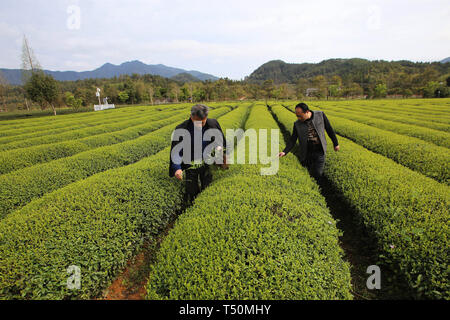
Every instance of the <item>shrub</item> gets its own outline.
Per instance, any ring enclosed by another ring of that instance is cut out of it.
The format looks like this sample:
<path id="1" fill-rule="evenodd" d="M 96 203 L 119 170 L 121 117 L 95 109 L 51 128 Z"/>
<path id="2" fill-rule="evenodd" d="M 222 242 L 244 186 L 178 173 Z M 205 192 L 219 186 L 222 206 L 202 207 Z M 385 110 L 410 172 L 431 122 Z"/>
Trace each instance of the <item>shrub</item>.
<path id="1" fill-rule="evenodd" d="M 100 173 L 45 195 L 41 198 L 34 201 L 0 221 L 0 255 L 2 259 L 0 266 L 0 299 L 71 299 L 78 298 L 87 299 L 97 296 L 114 278 L 117 273 L 136 252 L 145 239 L 151 239 L 161 231 L 182 207 L 182 184 L 167 175 L 167 170 L 170 148 L 168 147 L 157 154 L 143 159 L 134 164 Z M 81 267 L 81 290 L 68 290 L 66 283 L 69 276 L 66 271 L 71 264 Z M 219 119 L 224 129 L 230 123 L 236 123 L 246 113 L 246 108 L 240 108 Z M 228 108 L 221 108 L 211 112 L 211 117 L 217 117 L 227 112 Z"/>
<path id="2" fill-rule="evenodd" d="M 393 132 L 399 134 L 420 139 L 442 147 L 450 148 L 450 133 L 432 129 L 430 128 L 424 128 L 420 126 L 411 124 L 404 124 L 384 119 L 382 120 L 367 116 L 359 112 L 335 111 L 337 110 L 325 110 L 327 114 L 365 124 L 377 128 Z"/>
<path id="3" fill-rule="evenodd" d="M 72 140 L 35 146 L 0 152 L 0 174 L 4 174 L 19 169 L 32 166 L 36 164 L 71 156 L 98 147 L 111 145 L 134 139 L 160 128 L 175 120 L 179 119 L 179 115 L 173 116 L 173 111 L 169 113 L 161 112 L 134 120 L 126 121 L 110 125 L 97 126 L 94 128 L 70 131 L 63 135 L 58 136 L 68 140 L 72 136 Z M 37 138 L 43 141 L 53 139 L 47 137 Z M 93 135 L 93 132 L 101 132 L 104 134 Z M 82 139 L 75 139 L 80 136 L 87 136 Z M 187 113 L 188 109 L 182 110 Z"/>
<path id="4" fill-rule="evenodd" d="M 312 181 L 307 172 L 293 157 L 287 157 L 280 165 L 280 171 L 275 176 L 260 176 L 260 165 L 235 165 L 218 179 L 195 200 L 195 204 L 180 217 L 172 231 L 163 242 L 155 263 L 152 267 L 147 288 L 147 298 L 152 299 L 351 299 L 349 265 L 342 260 L 342 250 L 337 243 L 339 233 L 316 184 Z M 252 110 L 245 128 L 278 128 L 265 106 L 257 105 Z"/>
<path id="5" fill-rule="evenodd" d="M 369 151 L 347 139 L 340 137 L 341 152 L 333 152 L 331 142 L 327 156 L 325 174 L 335 187 L 357 211 L 361 220 L 378 244 L 380 255 L 380 262 L 394 271 L 398 280 L 406 283 L 417 297 L 438 298 L 450 299 L 450 289 L 448 279 L 448 238 L 449 230 L 448 217 L 450 198 L 450 191 L 449 187 L 404 167 L 385 157 Z M 281 106 L 273 106 L 273 110 L 281 123 L 288 129 L 296 119 L 294 114 Z"/>
<path id="6" fill-rule="evenodd" d="M 176 120 L 173 116 L 167 126 L 133 140 L 110 146 L 106 146 L 83 152 L 71 157 L 56 160 L 22 169 L 0 176 L 0 183 L 2 187 L 0 191 L 0 218 L 31 201 L 38 198 L 47 193 L 79 180 L 84 179 L 94 174 L 111 169 L 131 164 L 143 158 L 154 154 L 160 151 L 170 144 L 170 139 Z M 224 107 L 211 111 L 211 116 L 219 116 L 228 112 L 230 108 Z M 179 114 L 178 122 L 186 118 L 186 114 Z"/>

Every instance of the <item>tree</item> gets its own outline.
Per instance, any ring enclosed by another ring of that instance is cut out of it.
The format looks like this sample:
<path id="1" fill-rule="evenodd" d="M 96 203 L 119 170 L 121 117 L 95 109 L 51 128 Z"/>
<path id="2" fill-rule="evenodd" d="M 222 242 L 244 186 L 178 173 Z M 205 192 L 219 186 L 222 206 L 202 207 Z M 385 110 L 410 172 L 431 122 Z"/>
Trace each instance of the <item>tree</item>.
<path id="1" fill-rule="evenodd" d="M 146 90 L 146 88 L 144 82 L 139 80 L 139 81 L 136 82 L 135 89 L 136 99 L 136 103 L 141 103 L 144 99 L 148 97 Z"/>
<path id="2" fill-rule="evenodd" d="M 196 88 L 193 94 L 194 100 L 197 102 L 201 101 L 205 101 L 206 99 L 206 93 L 204 89 L 202 88 Z"/>
<path id="3" fill-rule="evenodd" d="M 329 96 L 334 97 L 339 97 L 341 94 L 341 89 L 339 85 L 333 84 L 334 85 L 330 85 L 328 89 L 329 92 Z"/>
<path id="4" fill-rule="evenodd" d="M 104 88 L 104 92 L 103 90 L 105 96 L 108 97 L 112 104 L 113 103 L 117 103 L 118 101 L 118 96 L 119 92 L 116 85 L 105 84 Z"/>
<path id="5" fill-rule="evenodd" d="M 434 97 L 435 96 L 437 98 L 444 98 L 449 97 L 450 93 L 450 91 L 448 87 L 443 85 L 440 85 L 435 91 Z"/>
<path id="6" fill-rule="evenodd" d="M 387 88 L 386 84 L 382 83 L 378 83 L 380 84 L 377 84 L 374 90 L 374 97 L 377 98 L 385 98 L 387 95 Z"/>
<path id="7" fill-rule="evenodd" d="M 268 80 L 265 80 L 263 84 L 264 97 L 267 105 L 267 100 L 271 99 L 273 97 L 274 93 L 274 89 L 275 89 L 274 85 L 274 81 L 272 79 Z"/>
<path id="8" fill-rule="evenodd" d="M 430 66 L 428 67 L 427 67 L 423 73 L 422 72 L 421 79 L 423 84 L 426 84 L 432 81 L 436 81 L 439 76 L 439 73 L 434 67 Z"/>
<path id="9" fill-rule="evenodd" d="M 429 81 L 423 89 L 423 96 L 426 98 L 431 98 L 435 96 L 435 94 L 439 87 L 439 83 L 435 81 Z"/>
<path id="10" fill-rule="evenodd" d="M 76 99 L 72 93 L 70 92 L 66 92 L 65 95 L 65 104 L 77 110 L 80 108 L 83 102 L 84 101 L 80 98 Z"/>
<path id="11" fill-rule="evenodd" d="M 166 99 L 164 98 L 168 98 L 168 96 L 169 90 L 165 87 L 159 87 L 159 93 L 160 97 Z"/>
<path id="12" fill-rule="evenodd" d="M 408 89 L 404 89 L 402 93 L 403 97 L 407 98 L 412 96 L 413 94 L 412 90 Z"/>
<path id="13" fill-rule="evenodd" d="M 155 92 L 153 87 L 150 85 L 148 88 L 148 95 L 152 106 L 154 103 L 154 101 L 153 100 Z"/>
<path id="14" fill-rule="evenodd" d="M 343 82 L 341 77 L 337 75 L 336 75 L 331 78 L 330 84 L 333 85 L 337 86 L 339 88 L 341 87 Z"/>
<path id="15" fill-rule="evenodd" d="M 330 83 L 330 84 L 328 87 L 328 93 L 330 97 L 340 97 L 342 94 L 342 84 L 343 82 L 341 77 L 337 75 L 335 75 L 331 78 Z"/>
<path id="16" fill-rule="evenodd" d="M 194 91 L 194 87 L 193 83 L 190 82 L 185 84 L 187 87 L 189 93 L 190 101 L 190 102 L 194 102 L 194 99 L 193 95 Z"/>
<path id="17" fill-rule="evenodd" d="M 307 89 L 309 87 L 309 83 L 307 79 L 303 78 L 301 78 L 297 80 L 297 81 L 295 89 L 297 98 L 299 99 L 303 99 Z"/>
<path id="18" fill-rule="evenodd" d="M 227 84 L 225 80 L 224 79 L 220 79 L 214 83 L 214 90 L 216 99 L 220 100 L 224 100 L 226 99 L 227 91 Z"/>
<path id="19" fill-rule="evenodd" d="M 22 54 L 21 61 L 22 59 L 22 64 L 21 68 L 22 74 L 21 73 L 22 79 L 23 84 L 27 83 L 30 78 L 34 72 L 42 70 L 39 63 L 34 54 L 34 52 L 29 43 L 25 35 L 23 37 Z M 25 104 L 28 110 L 30 110 L 27 99 L 25 96 Z"/>
<path id="20" fill-rule="evenodd" d="M 46 74 L 41 71 L 33 72 L 31 76 L 24 86 L 27 94 L 31 100 L 39 104 L 43 110 L 48 104 L 52 107 L 55 117 L 56 115 L 56 110 L 54 104 L 58 97 L 58 84 L 56 80 L 50 75 Z"/>
<path id="21" fill-rule="evenodd" d="M 170 84 L 170 90 L 171 94 L 175 101 L 176 102 L 178 102 L 180 92 L 180 88 L 177 83 L 174 82 Z"/>
<path id="22" fill-rule="evenodd" d="M 9 85 L 6 79 L 5 79 L 3 75 L 0 70 L 0 96 L 3 107 L 0 111 L 8 112 L 6 111 L 8 111 L 6 103 L 6 97 Z"/>
<path id="23" fill-rule="evenodd" d="M 23 83 L 25 83 L 34 71 L 37 71 L 42 69 L 38 61 L 35 56 L 34 52 L 29 43 L 25 35 L 24 35 L 23 39 L 22 50 L 22 69 Z"/>
<path id="24" fill-rule="evenodd" d="M 447 86 L 448 87 L 450 87 L 450 76 L 449 77 L 448 76 L 446 80 Z"/>
<path id="25" fill-rule="evenodd" d="M 129 97 L 128 93 L 125 91 L 121 91 L 120 93 L 119 91 L 118 97 L 121 102 L 124 103 L 127 101 L 128 101 Z"/>
<path id="26" fill-rule="evenodd" d="M 251 99 L 260 99 L 258 98 L 262 95 L 261 94 L 260 86 L 256 84 L 249 84 L 246 86 L 246 90 L 249 94 Z"/>
<path id="27" fill-rule="evenodd" d="M 319 90 L 314 93 L 314 95 L 318 98 L 323 98 L 328 96 L 327 81 L 326 77 L 319 75 L 314 78 L 312 82 L 313 86 Z"/>
<path id="28" fill-rule="evenodd" d="M 285 99 L 289 99 L 290 94 L 290 90 L 289 89 L 288 84 L 284 83 L 280 85 L 279 84 L 278 93 L 279 93 L 278 98 Z"/>
<path id="29" fill-rule="evenodd" d="M 98 98 L 94 95 L 95 90 L 90 84 L 87 88 L 83 87 L 78 87 L 73 91 L 75 96 L 79 97 L 82 101 L 82 105 L 86 107 L 93 104 L 98 103 Z M 64 85 L 64 81 L 63 83 L 60 85 Z"/>
<path id="30" fill-rule="evenodd" d="M 134 104 L 136 101 L 136 96 L 137 94 L 135 82 L 129 79 L 125 82 L 124 87 L 124 88 L 126 92 L 128 95 L 129 99 L 127 99 L 131 101 L 131 104 Z"/>
<path id="31" fill-rule="evenodd" d="M 343 95 L 347 97 L 355 96 L 359 96 L 364 94 L 364 90 L 358 83 L 354 82 L 348 87 L 344 89 Z"/>

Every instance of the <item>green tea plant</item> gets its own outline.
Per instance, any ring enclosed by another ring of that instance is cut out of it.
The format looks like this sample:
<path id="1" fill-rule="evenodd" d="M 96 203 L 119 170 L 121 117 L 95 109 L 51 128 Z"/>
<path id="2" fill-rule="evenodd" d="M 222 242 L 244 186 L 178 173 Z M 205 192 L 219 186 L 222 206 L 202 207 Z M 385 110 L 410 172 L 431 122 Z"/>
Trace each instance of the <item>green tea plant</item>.
<path id="1" fill-rule="evenodd" d="M 170 144 L 170 138 L 176 123 L 175 117 L 172 117 L 168 125 L 138 138 L 110 146 L 106 146 L 83 152 L 72 156 L 25 168 L 0 176 L 0 183 L 2 187 L 0 191 L 0 218 L 47 193 L 79 180 L 84 179 L 94 174 L 111 169 L 131 164 L 160 151 Z M 211 110 L 211 116 L 219 116 L 230 111 L 228 107 Z M 176 116 L 179 122 L 189 116 L 182 113 Z"/>
<path id="2" fill-rule="evenodd" d="M 398 280 L 407 284 L 418 298 L 450 298 L 450 288 L 448 278 L 448 247 L 450 191 L 449 187 L 401 165 L 381 155 L 374 153 L 347 139 L 339 137 L 341 152 L 333 152 L 331 142 L 327 156 L 325 174 L 335 187 L 357 211 L 362 222 L 378 244 L 380 262 L 394 271 Z M 296 118 L 294 114 L 281 106 L 273 106 L 272 109 L 278 120 L 286 128 L 291 128 Z"/>
<path id="3" fill-rule="evenodd" d="M 111 119 L 105 118 L 96 122 L 89 123 L 88 127 L 78 129 L 64 128 L 65 130 L 61 129 L 37 131 L 37 132 L 18 135 L 0 138 L 0 151 L 10 150 L 19 148 L 64 141 L 69 140 L 78 139 L 92 135 L 116 131 L 126 128 L 127 121 L 134 124 L 142 124 L 148 117 L 154 117 L 158 120 L 173 116 L 175 111 L 187 109 L 188 108 L 182 108 L 178 109 L 165 111 L 146 111 L 144 112 L 138 111 L 125 117 Z"/>
<path id="4" fill-rule="evenodd" d="M 444 147 L 440 147 L 417 138 L 410 137 L 380 129 L 338 116 L 334 116 L 335 113 L 326 111 L 326 113 L 337 133 L 359 144 L 372 151 L 385 156 L 413 170 L 421 173 L 442 183 L 449 184 L 450 180 L 450 150 Z"/>
<path id="5" fill-rule="evenodd" d="M 0 255 L 2 259 L 0 266 L 0 299 L 88 299 L 98 296 L 142 245 L 144 240 L 154 238 L 183 207 L 183 184 L 168 176 L 168 161 L 171 149 L 167 147 L 163 151 L 130 165 L 106 171 L 68 185 L 63 188 L 47 194 L 9 215 L 0 222 Z M 226 114 L 228 108 L 220 108 L 211 112 L 210 117 L 225 116 L 218 118 L 223 128 L 242 122 L 242 118 L 246 113 L 248 107 L 239 108 Z M 81 268 L 81 290 L 70 290 L 67 286 L 67 268 L 73 265 Z M 171 144 L 169 138 L 166 145 Z"/>
<path id="6" fill-rule="evenodd" d="M 137 120 L 126 121 L 120 124 L 116 124 L 107 126 L 98 126 L 93 130 L 90 128 L 82 130 L 81 134 L 88 137 L 80 139 L 75 139 L 72 135 L 72 140 L 29 147 L 0 152 L 0 174 L 8 173 L 23 168 L 32 166 L 36 164 L 71 156 L 85 151 L 104 146 L 112 145 L 123 142 L 135 139 L 141 136 L 156 130 L 180 118 L 180 111 L 184 114 L 189 114 L 189 110 L 186 109 L 175 112 L 158 114 L 141 118 Z M 105 131 L 103 134 L 91 135 L 93 131 Z M 63 137 L 67 139 L 72 132 L 68 132 Z M 76 135 L 80 135 L 80 132 L 75 132 Z M 43 140 L 48 138 L 44 136 Z"/>
<path id="7" fill-rule="evenodd" d="M 342 258 L 342 250 L 337 243 L 339 233 L 316 184 L 312 181 L 307 172 L 292 156 L 281 161 L 278 173 L 272 176 L 260 176 L 261 165 L 232 165 L 229 171 L 222 172 L 220 177 L 197 198 L 193 206 L 180 216 L 174 228 L 163 241 L 155 263 L 152 267 L 147 288 L 147 299 L 325 299 L 352 299 L 349 266 Z M 256 105 L 252 109 L 246 128 L 259 129 L 278 129 L 265 105 Z M 243 139 L 238 143 L 247 143 Z"/>
<path id="8" fill-rule="evenodd" d="M 159 107 L 138 106 L 119 109 L 111 109 L 98 112 L 80 113 L 54 117 L 44 117 L 35 119 L 0 121 L 0 143 L 4 139 L 8 137 L 16 136 L 16 139 L 25 134 L 30 133 L 36 133 L 42 131 L 46 131 L 53 134 L 52 130 L 74 129 L 76 127 L 85 124 L 101 124 L 111 120 L 124 120 L 128 118 L 164 110 L 174 110 L 180 108 L 188 107 L 188 105 L 184 104 L 182 105 L 174 105 Z"/>
<path id="9" fill-rule="evenodd" d="M 356 105 L 352 106 L 345 105 L 341 103 L 337 103 L 333 105 L 329 105 L 321 102 L 317 102 L 312 104 L 313 107 L 326 111 L 335 111 L 341 113 L 339 114 L 345 113 L 363 115 L 370 118 L 375 119 L 379 119 L 386 120 L 392 122 L 405 124 L 417 126 L 425 128 L 429 128 L 435 130 L 450 132 L 450 125 L 432 120 L 430 119 L 428 114 L 424 114 L 421 119 L 416 114 L 413 118 L 410 113 L 404 115 L 397 111 L 394 112 L 389 110 L 368 109 Z"/>
<path id="10" fill-rule="evenodd" d="M 389 131 L 406 136 L 413 137 L 435 144 L 435 145 L 450 148 L 450 133 L 432 129 L 430 128 L 424 128 L 420 126 L 411 124 L 403 124 L 398 122 L 385 119 L 379 119 L 367 116 L 363 113 L 357 112 L 338 110 L 334 109 L 324 108 L 328 115 L 347 119 L 371 126 L 377 128 Z"/>

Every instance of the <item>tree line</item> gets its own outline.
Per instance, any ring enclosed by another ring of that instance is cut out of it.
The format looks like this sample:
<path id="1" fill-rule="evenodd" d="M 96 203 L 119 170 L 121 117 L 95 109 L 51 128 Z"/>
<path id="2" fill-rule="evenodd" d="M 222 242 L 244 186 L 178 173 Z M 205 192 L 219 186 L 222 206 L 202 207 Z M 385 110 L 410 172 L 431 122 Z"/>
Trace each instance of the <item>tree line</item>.
<path id="1" fill-rule="evenodd" d="M 116 104 L 155 104 L 177 102 L 199 102 L 253 99 L 329 99 L 352 98 L 383 98 L 391 96 L 409 97 L 413 96 L 442 98 L 450 96 L 450 64 L 399 62 L 372 62 L 361 59 L 336 59 L 317 64 L 288 65 L 281 61 L 272 61 L 260 67 L 251 75 L 242 81 L 223 78 L 216 81 L 188 81 L 182 77 L 178 79 L 170 79 L 159 76 L 134 74 L 105 79 L 91 79 L 72 81 L 57 81 L 50 75 L 44 73 L 25 37 L 24 36 L 22 55 L 22 75 L 24 86 L 10 86 L 0 74 L 0 111 L 29 110 L 36 108 L 45 109 L 50 108 L 56 114 L 56 108 L 69 107 L 74 109 L 91 108 L 99 102 L 94 92 L 100 87 L 102 98 L 108 97 L 108 102 Z"/>
<path id="2" fill-rule="evenodd" d="M 356 59 L 334 59 L 326 60 L 316 64 L 307 63 L 301 64 L 289 64 L 279 60 L 269 62 L 263 65 L 253 72 L 245 81 L 255 83 L 263 83 L 268 79 L 273 79 L 275 84 L 280 85 L 286 83 L 295 85 L 298 91 L 302 93 L 309 88 L 316 89 L 309 94 L 318 98 L 335 97 L 345 97 L 361 95 L 370 98 L 381 98 L 390 95 L 409 97 L 414 95 L 428 98 L 435 97 L 449 97 L 448 85 L 450 80 L 450 63 L 433 62 L 431 63 L 404 61 L 372 61 L 354 58 Z"/>

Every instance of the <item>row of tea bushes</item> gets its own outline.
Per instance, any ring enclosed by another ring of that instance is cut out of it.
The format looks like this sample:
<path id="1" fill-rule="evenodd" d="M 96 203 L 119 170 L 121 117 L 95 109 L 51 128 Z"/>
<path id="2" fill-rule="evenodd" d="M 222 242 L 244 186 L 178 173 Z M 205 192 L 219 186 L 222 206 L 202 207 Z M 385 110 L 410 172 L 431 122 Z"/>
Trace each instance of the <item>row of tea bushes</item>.
<path id="1" fill-rule="evenodd" d="M 32 202 L 0 221 L 0 255 L 2 259 L 0 266 L 0 299 L 88 299 L 98 296 L 142 245 L 144 239 L 151 239 L 159 233 L 182 208 L 183 188 L 181 183 L 168 175 L 170 146 L 157 154 L 143 159 L 135 164 L 107 171 L 69 185 Z M 249 106 L 243 106 L 219 118 L 222 128 L 227 128 L 231 125 L 241 124 Z M 81 268 L 81 290 L 69 290 L 66 285 L 68 276 L 66 269 L 73 265 Z M 211 113 L 211 117 L 218 117 L 225 112 L 218 110 Z"/>
<path id="2" fill-rule="evenodd" d="M 394 119 L 386 120 L 388 119 L 380 119 L 369 116 L 368 117 L 366 112 L 349 111 L 345 111 L 340 108 L 331 108 L 325 107 L 323 108 L 319 107 L 328 114 L 333 116 L 340 117 L 361 123 L 377 128 L 393 132 L 399 134 L 420 139 L 443 147 L 450 148 L 450 133 L 410 124 L 405 124 L 394 121 Z"/>
<path id="3" fill-rule="evenodd" d="M 450 132 L 450 124 L 447 124 L 430 120 L 426 112 L 418 113 L 421 115 L 423 114 L 422 118 L 416 117 L 412 117 L 408 115 L 403 115 L 397 112 L 387 111 L 388 110 L 369 109 L 356 106 L 349 106 L 341 104 L 336 104 L 332 105 L 324 104 L 317 102 L 310 105 L 313 106 L 326 111 L 328 110 L 337 111 L 341 114 L 346 113 L 355 113 L 366 116 L 371 118 L 378 119 L 386 120 L 390 122 L 401 123 L 401 124 L 412 125 L 441 131 Z"/>
<path id="4" fill-rule="evenodd" d="M 404 100 L 357 100 L 336 102 L 334 101 L 323 101 L 311 102 L 312 105 L 329 106 L 333 106 L 338 105 L 342 107 L 355 108 L 361 108 L 368 112 L 375 111 L 380 111 L 395 115 L 401 115 L 410 118 L 420 120 L 424 120 L 424 115 L 426 115 L 426 121 L 434 121 L 442 123 L 450 124 L 450 116 L 447 109 L 450 107 L 450 99 L 443 99 L 432 101 L 426 99 L 414 100 L 416 99 L 408 101 Z M 438 100 L 439 105 L 435 104 Z"/>
<path id="5" fill-rule="evenodd" d="M 123 121 L 135 119 L 159 112 L 159 109 L 144 109 L 135 109 L 134 112 L 129 111 L 125 113 L 117 111 L 107 114 L 98 113 L 96 116 L 89 119 L 84 119 L 80 118 L 61 121 L 49 119 L 43 126 L 28 126 L 24 128 L 9 130 L 2 129 L 0 132 L 0 145 L 32 139 L 39 137 L 46 137 L 52 135 L 57 135 L 76 130 L 94 127 L 99 125 L 112 124 Z M 173 111 L 183 109 L 179 107 L 172 107 L 165 111 Z"/>
<path id="6" fill-rule="evenodd" d="M 180 113 L 187 117 L 190 111 L 186 109 L 181 112 L 159 113 L 135 120 L 124 121 L 119 124 L 98 126 L 66 133 L 60 138 L 72 140 L 55 143 L 52 143 L 0 152 L 0 174 L 8 173 L 20 169 L 32 166 L 39 163 L 44 163 L 49 161 L 72 156 L 79 153 L 103 146 L 107 146 L 135 139 L 158 129 L 172 123 L 180 118 Z M 93 135 L 94 132 L 104 132 L 101 134 Z M 44 141 L 49 138 L 37 138 Z M 79 136 L 86 138 L 77 139 Z"/>
<path id="7" fill-rule="evenodd" d="M 173 229 L 163 241 L 155 263 L 151 268 L 147 290 L 147 298 L 152 299 L 309 299 L 352 299 L 349 265 L 342 260 L 342 250 L 338 244 L 339 232 L 316 185 L 294 157 L 287 157 L 281 161 L 278 173 L 271 176 L 260 176 L 261 165 L 234 165 L 201 194 L 178 220 Z M 246 129 L 273 129 L 278 128 L 264 104 L 252 108 Z"/>
<path id="8" fill-rule="evenodd" d="M 91 115 L 88 119 L 82 116 L 88 114 L 86 113 L 79 113 L 77 118 L 57 118 L 45 117 L 40 119 L 45 120 L 38 123 L 31 119 L 20 125 L 11 125 L 11 126 L 3 124 L 0 128 L 0 143 L 8 143 L 15 140 L 14 139 L 20 140 L 22 137 L 26 138 L 30 138 L 47 134 L 57 134 L 63 132 L 63 130 L 73 130 L 89 126 L 94 126 L 99 124 L 123 120 L 131 116 L 137 116 L 137 114 L 125 113 L 117 112 L 117 110 L 105 110 L 111 112 L 107 113 L 103 113 L 99 112 L 95 113 L 88 113 Z M 145 110 L 147 111 L 142 111 L 143 114 L 148 114 L 156 111 Z"/>
<path id="9" fill-rule="evenodd" d="M 136 106 L 124 108 L 110 109 L 97 112 L 85 112 L 60 116 L 52 116 L 29 119 L 14 120 L 8 121 L 0 121 L 0 132 L 7 132 L 15 129 L 20 135 L 22 129 L 23 130 L 37 129 L 48 130 L 53 128 L 56 126 L 61 127 L 60 124 L 73 124 L 96 122 L 103 119 L 115 119 L 126 118 L 138 114 L 142 114 L 165 110 L 171 110 L 181 108 L 188 107 L 188 104 L 173 104 L 175 105 L 163 106 Z"/>
<path id="10" fill-rule="evenodd" d="M 448 270 L 449 252 L 448 247 L 450 196 L 450 187 L 404 167 L 385 157 L 369 151 L 363 147 L 343 137 L 339 137 L 341 151 L 337 152 L 332 151 L 332 144 L 329 140 L 325 174 L 335 187 L 357 211 L 361 220 L 377 242 L 381 261 L 396 273 L 398 280 L 407 283 L 416 297 L 439 298 L 450 299 L 450 288 L 448 278 Z M 296 116 L 283 107 L 275 105 L 272 109 L 281 123 L 287 128 L 291 128 Z"/>
<path id="11" fill-rule="evenodd" d="M 421 173 L 440 182 L 444 183 L 448 185 L 450 182 L 450 150 L 444 147 L 440 147 L 417 138 L 410 137 L 380 129 L 335 115 L 336 113 L 326 111 L 326 114 L 332 124 L 332 126 L 338 134 L 347 138 L 359 144 L 372 151 L 385 156 L 413 170 Z"/>
<path id="12" fill-rule="evenodd" d="M 177 122 L 174 116 L 171 124 L 133 140 L 109 146 L 105 146 L 77 154 L 71 157 L 60 159 L 18 170 L 0 176 L 0 210 L 0 219 L 12 211 L 43 195 L 76 181 L 86 178 L 94 174 L 111 169 L 131 164 L 143 158 L 154 154 L 160 151 L 170 144 L 170 138 L 175 124 L 187 118 L 186 114 L 180 114 Z M 220 116 L 230 111 L 229 106 L 212 110 L 210 116 Z"/>
<path id="13" fill-rule="evenodd" d="M 329 119 L 337 133 L 372 151 L 387 157 L 402 165 L 436 180 L 447 185 L 450 183 L 450 150 L 444 147 L 440 147 L 422 140 L 393 133 L 339 117 L 328 116 Z"/>
<path id="14" fill-rule="evenodd" d="M 0 151 L 10 150 L 19 148 L 32 146 L 36 145 L 54 143 L 73 139 L 77 139 L 91 135 L 115 131 L 125 128 L 123 124 L 129 121 L 135 121 L 138 123 L 149 117 L 159 117 L 164 118 L 174 114 L 175 111 L 182 110 L 186 110 L 187 108 L 174 109 L 176 110 L 139 112 L 127 116 L 110 119 L 105 118 L 96 122 L 89 123 L 89 126 L 77 129 L 72 129 L 72 127 L 61 128 L 52 130 L 46 130 L 14 136 L 0 138 Z"/>

